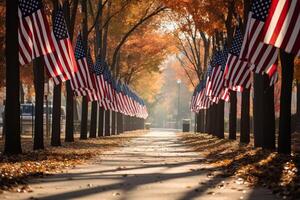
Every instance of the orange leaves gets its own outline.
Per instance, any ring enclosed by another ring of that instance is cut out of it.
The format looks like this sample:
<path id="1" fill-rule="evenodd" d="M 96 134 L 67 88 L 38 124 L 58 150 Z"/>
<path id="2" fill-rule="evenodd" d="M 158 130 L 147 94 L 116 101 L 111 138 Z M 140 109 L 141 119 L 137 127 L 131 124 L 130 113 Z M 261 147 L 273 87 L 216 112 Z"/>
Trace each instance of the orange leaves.
<path id="1" fill-rule="evenodd" d="M 10 189 L 19 192 L 29 192 L 30 189 L 23 186 L 17 189 L 13 188 L 21 184 L 26 184 L 26 178 L 34 176 L 41 176 L 53 173 L 57 173 L 64 169 L 78 165 L 93 157 L 101 155 L 105 151 L 107 151 L 115 147 L 123 145 L 131 139 L 144 133 L 136 131 L 124 134 L 121 136 L 112 136 L 108 138 L 101 138 L 89 140 L 77 140 L 73 143 L 66 143 L 61 147 L 52 147 L 48 146 L 47 150 L 39 151 L 31 151 L 32 141 L 28 138 L 23 138 L 23 142 L 22 146 L 25 153 L 21 155 L 9 157 L 0 154 L 0 191 Z M 2 150 L 3 143 L 1 143 L 0 145 Z M 48 145 L 50 141 L 46 141 Z"/>
<path id="2" fill-rule="evenodd" d="M 291 156 L 281 155 L 275 152 L 264 150 L 258 148 L 254 149 L 252 144 L 245 146 L 240 145 L 239 141 L 235 141 L 224 139 L 219 139 L 210 135 L 204 134 L 184 134 L 180 134 L 180 136 L 184 142 L 189 145 L 195 150 L 201 153 L 208 160 L 207 163 L 222 170 L 224 176 L 231 176 L 235 177 L 237 183 L 246 184 L 250 186 L 260 185 L 270 188 L 275 194 L 291 199 L 295 199 L 298 197 L 300 189 L 300 178 L 298 174 L 300 167 L 299 157 L 298 159 L 296 155 Z"/>

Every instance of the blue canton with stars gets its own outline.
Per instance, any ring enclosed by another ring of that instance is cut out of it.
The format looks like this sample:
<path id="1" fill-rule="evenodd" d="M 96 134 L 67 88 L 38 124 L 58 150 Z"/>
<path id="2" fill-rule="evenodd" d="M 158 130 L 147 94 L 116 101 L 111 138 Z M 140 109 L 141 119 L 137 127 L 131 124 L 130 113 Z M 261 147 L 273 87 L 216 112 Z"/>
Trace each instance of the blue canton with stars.
<path id="1" fill-rule="evenodd" d="M 95 73 L 93 61 L 91 56 L 90 49 L 88 49 L 87 54 L 87 62 L 89 70 L 91 73 Z"/>
<path id="2" fill-rule="evenodd" d="M 217 51 L 215 55 L 215 61 L 217 65 L 222 65 L 222 52 L 221 51 Z"/>
<path id="3" fill-rule="evenodd" d="M 85 58 L 86 56 L 85 50 L 83 46 L 83 43 L 81 34 L 79 34 L 77 38 L 75 49 L 75 58 L 78 60 Z"/>
<path id="4" fill-rule="evenodd" d="M 211 67 L 215 67 L 217 65 L 216 58 L 216 53 L 213 53 L 210 63 Z"/>
<path id="5" fill-rule="evenodd" d="M 228 55 L 228 50 L 227 46 L 224 46 L 223 50 L 222 51 L 222 59 L 221 66 L 222 66 L 221 70 L 224 71 L 226 66 Z"/>
<path id="6" fill-rule="evenodd" d="M 42 8 L 42 1 L 40 0 L 19 0 L 19 7 L 21 11 L 23 17 L 26 17 L 31 15 L 36 12 L 38 12 L 36 11 Z"/>
<path id="7" fill-rule="evenodd" d="M 104 74 L 103 72 L 104 78 L 108 83 L 112 83 L 112 78 L 110 70 L 109 71 L 108 67 L 105 67 Z"/>
<path id="8" fill-rule="evenodd" d="M 243 41 L 243 36 L 241 30 L 238 28 L 237 27 L 235 34 L 234 39 L 233 37 L 232 47 L 231 47 L 229 52 L 234 55 L 237 56 L 239 56 L 241 49 Z"/>
<path id="9" fill-rule="evenodd" d="M 62 9 L 60 7 L 55 13 L 54 19 L 53 22 L 53 29 L 54 35 L 57 40 L 60 40 L 65 39 L 69 37 L 67 28 L 66 23 L 64 18 L 64 14 Z"/>
<path id="10" fill-rule="evenodd" d="M 116 86 L 116 92 L 119 93 L 122 91 L 121 86 L 121 82 L 122 81 L 118 80 Z"/>
<path id="11" fill-rule="evenodd" d="M 271 0 L 254 0 L 252 4 L 252 6 L 251 10 L 253 13 L 253 18 L 264 22 L 266 20 L 269 10 L 271 4 Z"/>
<path id="12" fill-rule="evenodd" d="M 96 64 L 94 66 L 94 70 L 97 76 L 98 75 L 102 75 L 104 72 L 104 66 L 102 62 L 101 63 L 101 58 L 98 56 L 96 60 Z"/>

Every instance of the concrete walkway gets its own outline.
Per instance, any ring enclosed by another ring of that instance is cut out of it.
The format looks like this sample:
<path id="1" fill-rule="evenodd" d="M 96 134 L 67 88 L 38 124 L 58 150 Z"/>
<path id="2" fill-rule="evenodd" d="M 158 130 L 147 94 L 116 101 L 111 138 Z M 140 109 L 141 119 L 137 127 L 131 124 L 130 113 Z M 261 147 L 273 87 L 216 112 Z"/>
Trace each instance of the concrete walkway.
<path id="1" fill-rule="evenodd" d="M 42 200 L 51 199 L 55 200 L 66 199 L 85 199 L 108 200 L 112 199 L 129 200 L 174 200 L 197 199 L 209 200 L 213 199 L 228 200 L 242 199 L 261 200 L 274 200 L 278 199 L 267 189 L 258 188 L 252 189 L 231 178 L 224 178 L 217 176 L 218 172 L 205 166 L 199 154 L 192 151 L 178 140 L 175 133 L 170 131 L 151 131 L 145 135 L 133 140 L 126 146 L 105 153 L 105 155 L 91 161 L 91 163 L 68 171 L 68 173 L 56 175 L 38 179 L 31 180 L 30 186 L 34 191 L 31 193 L 7 193 L 0 195 L 0 199 L 38 199 Z"/>

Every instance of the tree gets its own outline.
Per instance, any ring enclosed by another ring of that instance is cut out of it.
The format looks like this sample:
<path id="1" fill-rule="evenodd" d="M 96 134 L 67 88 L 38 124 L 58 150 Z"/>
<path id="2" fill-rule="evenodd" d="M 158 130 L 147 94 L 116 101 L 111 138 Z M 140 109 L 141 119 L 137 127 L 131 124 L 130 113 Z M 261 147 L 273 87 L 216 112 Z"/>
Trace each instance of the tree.
<path id="1" fill-rule="evenodd" d="M 87 139 L 87 135 L 88 117 L 88 101 L 86 96 L 83 96 L 82 99 L 82 103 L 81 122 L 81 126 L 80 135 L 80 139 Z M 83 16 L 82 29 L 83 41 L 83 45 L 87 54 L 88 40 L 88 19 L 87 2 L 84 0 L 82 0 L 81 3 Z"/>
<path id="2" fill-rule="evenodd" d="M 291 152 L 291 102 L 292 86 L 293 78 L 294 66 L 294 62 L 295 56 L 291 54 L 287 53 L 283 50 L 281 50 L 280 53 L 280 57 L 282 68 L 282 80 L 281 85 L 280 108 L 279 130 L 278 141 L 278 151 L 279 153 L 290 154 Z"/>
<path id="3" fill-rule="evenodd" d="M 51 145 L 54 146 L 61 146 L 61 137 L 60 139 L 61 131 L 61 120 L 60 122 L 61 116 L 61 84 L 57 84 L 59 85 L 55 85 L 53 91 L 53 102 L 52 121 L 52 126 L 51 141 Z M 53 0 L 53 7 L 55 11 L 58 7 L 58 0 Z M 53 21 L 54 13 L 53 11 L 52 21 Z"/>
<path id="4" fill-rule="evenodd" d="M 4 154 L 17 154 L 22 153 L 21 145 L 20 128 L 20 115 L 19 92 L 19 87 L 20 83 L 19 78 L 20 73 L 19 69 L 18 48 L 19 50 L 18 35 L 18 0 L 10 0 L 6 2 L 6 23 L 5 21 L 6 29 L 6 35 L 5 42 L 6 46 L 5 50 L 6 62 L 6 94 L 5 117 L 5 145 Z"/>
<path id="5" fill-rule="evenodd" d="M 33 60 L 34 78 L 35 98 L 35 113 L 34 134 L 34 142 L 33 149 L 35 150 L 44 149 L 44 140 L 43 125 L 44 125 L 43 121 L 44 101 L 44 65 L 41 57 L 40 57 Z"/>
<path id="6" fill-rule="evenodd" d="M 99 105 L 99 112 L 98 127 L 98 137 L 102 137 L 104 136 L 103 132 L 104 134 L 104 128 L 103 130 L 104 126 L 104 111 L 103 107 L 100 107 Z"/>
<path id="7" fill-rule="evenodd" d="M 67 93 L 66 102 L 66 120 L 65 137 L 65 141 L 68 142 L 73 142 L 74 140 L 74 101 L 73 92 L 71 86 L 70 81 L 66 81 L 66 89 Z M 77 13 L 77 9 L 79 1 L 80 0 L 74 0 L 73 2 L 73 6 L 71 9 L 69 0 L 65 0 L 64 2 L 64 6 L 65 16 L 66 21 L 71 40 L 73 39 L 75 25 L 75 21 Z M 57 99 L 58 100 L 54 102 L 58 102 L 59 100 Z M 71 15 L 70 12 L 70 8 L 71 10 Z M 60 116 L 58 113 L 56 114 Z"/>
<path id="8" fill-rule="evenodd" d="M 250 89 L 245 88 L 243 91 L 242 96 L 241 112 L 240 131 L 240 142 L 243 143 L 248 144 L 250 141 Z M 245 31 L 248 18 L 248 14 L 250 10 L 251 1 L 247 0 L 245 0 L 243 1 L 244 5 L 244 24 L 243 28 Z"/>

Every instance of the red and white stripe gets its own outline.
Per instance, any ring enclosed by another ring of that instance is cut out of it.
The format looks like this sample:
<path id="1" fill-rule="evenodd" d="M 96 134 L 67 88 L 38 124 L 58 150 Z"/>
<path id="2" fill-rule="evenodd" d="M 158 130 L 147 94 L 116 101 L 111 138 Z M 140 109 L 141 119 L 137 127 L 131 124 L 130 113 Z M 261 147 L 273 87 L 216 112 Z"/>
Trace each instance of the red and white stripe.
<path id="1" fill-rule="evenodd" d="M 71 42 L 69 38 L 58 41 L 56 39 L 53 32 L 52 31 L 52 36 L 54 44 L 55 50 L 55 51 L 51 53 L 44 56 L 44 62 L 48 72 L 49 76 L 53 78 L 55 84 L 58 84 L 67 80 L 70 80 L 74 74 L 74 73 L 78 71 L 77 65 L 74 54 L 73 48 Z"/>
<path id="2" fill-rule="evenodd" d="M 272 0 L 272 2 L 267 19 L 265 23 L 262 36 L 263 40 L 266 44 L 270 44 L 276 47 L 283 49 L 288 53 L 292 53 L 299 56 L 300 46 L 300 0 Z"/>
<path id="3" fill-rule="evenodd" d="M 229 89 L 241 92 L 243 88 L 243 87 L 248 88 L 250 87 L 251 83 L 251 72 L 248 66 L 248 63 L 241 60 L 236 56 L 229 53 L 225 69 L 224 77 L 226 81 L 226 85 Z"/>
<path id="4" fill-rule="evenodd" d="M 54 51 L 54 46 L 48 21 L 44 13 L 41 9 L 31 15 L 24 18 L 23 19 L 22 15 L 20 8 L 18 12 L 19 16 L 19 26 L 18 30 L 19 50 L 19 61 L 22 66 L 29 63 L 34 59 L 43 55 L 49 54 Z"/>
<path id="5" fill-rule="evenodd" d="M 261 36 L 264 24 L 265 23 L 256 19 L 252 18 L 253 12 L 249 12 L 248 20 L 245 34 L 239 58 L 248 62 L 252 64 L 253 65 L 250 65 L 252 71 L 256 73 L 262 74 L 272 66 L 278 61 L 278 53 L 279 53 L 278 49 L 271 45 L 266 44 L 262 42 L 261 41 Z"/>

